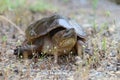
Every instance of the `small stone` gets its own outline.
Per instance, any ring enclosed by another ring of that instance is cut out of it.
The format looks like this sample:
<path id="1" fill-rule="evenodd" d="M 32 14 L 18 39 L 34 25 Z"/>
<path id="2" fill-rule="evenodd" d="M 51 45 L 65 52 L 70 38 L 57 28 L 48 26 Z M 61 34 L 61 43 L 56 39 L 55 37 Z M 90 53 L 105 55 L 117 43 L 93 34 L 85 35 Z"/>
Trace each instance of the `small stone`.
<path id="1" fill-rule="evenodd" d="M 120 75 L 120 71 L 116 71 L 115 73 Z"/>
<path id="2" fill-rule="evenodd" d="M 3 59 L 0 59 L 0 63 L 2 60 Z"/>
<path id="3" fill-rule="evenodd" d="M 16 37 L 14 33 L 12 36 L 12 39 L 15 39 Z"/>
<path id="4" fill-rule="evenodd" d="M 19 72 L 17 68 L 13 71 L 17 74 L 19 73 Z"/>
<path id="5" fill-rule="evenodd" d="M 4 76 L 3 75 L 0 71 L 0 76 Z"/>
<path id="6" fill-rule="evenodd" d="M 14 50 L 8 50 L 7 49 L 6 54 L 13 54 L 14 52 Z"/>
<path id="7" fill-rule="evenodd" d="M 78 65 L 82 63 L 83 62 L 81 58 L 78 56 L 76 58 L 75 56 L 76 62 L 77 66 Z"/>
<path id="8" fill-rule="evenodd" d="M 115 57 L 116 55 L 115 51 L 111 51 L 110 55 L 111 57 Z"/>

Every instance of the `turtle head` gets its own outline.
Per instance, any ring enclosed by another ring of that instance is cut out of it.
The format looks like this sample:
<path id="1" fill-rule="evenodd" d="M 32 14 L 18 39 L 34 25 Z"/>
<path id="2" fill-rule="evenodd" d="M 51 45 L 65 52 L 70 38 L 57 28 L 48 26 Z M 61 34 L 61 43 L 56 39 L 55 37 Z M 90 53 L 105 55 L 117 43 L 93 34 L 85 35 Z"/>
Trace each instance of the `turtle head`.
<path id="1" fill-rule="evenodd" d="M 70 29 L 62 30 L 56 33 L 52 38 L 55 44 L 60 47 L 73 47 L 75 45 L 77 38 L 77 34 L 76 34 L 74 29 L 72 28 Z"/>

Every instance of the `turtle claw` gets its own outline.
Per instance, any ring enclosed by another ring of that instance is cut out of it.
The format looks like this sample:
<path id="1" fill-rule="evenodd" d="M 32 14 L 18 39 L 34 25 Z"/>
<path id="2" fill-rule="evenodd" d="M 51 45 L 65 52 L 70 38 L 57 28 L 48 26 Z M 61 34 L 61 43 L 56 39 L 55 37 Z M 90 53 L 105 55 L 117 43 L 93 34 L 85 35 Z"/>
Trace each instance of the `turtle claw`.
<path id="1" fill-rule="evenodd" d="M 20 51 L 21 51 L 20 48 L 22 46 L 17 46 L 15 50 L 14 48 L 14 55 L 19 55 Z"/>

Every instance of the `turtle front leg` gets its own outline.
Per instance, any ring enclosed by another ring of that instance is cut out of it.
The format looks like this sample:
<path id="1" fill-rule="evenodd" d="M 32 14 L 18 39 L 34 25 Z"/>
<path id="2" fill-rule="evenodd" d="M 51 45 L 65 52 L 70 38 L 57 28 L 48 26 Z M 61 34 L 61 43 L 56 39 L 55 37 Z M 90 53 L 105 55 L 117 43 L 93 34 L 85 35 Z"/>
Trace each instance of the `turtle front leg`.
<path id="1" fill-rule="evenodd" d="M 59 64 L 58 63 L 58 53 L 55 53 L 54 56 L 54 68 L 56 69 L 60 68 Z"/>
<path id="2" fill-rule="evenodd" d="M 59 63 L 58 62 L 58 49 L 55 45 L 53 48 L 54 61 L 55 64 Z"/>
<path id="3" fill-rule="evenodd" d="M 78 40 L 76 44 L 76 48 L 78 56 L 81 56 L 79 57 L 83 58 L 83 48 L 84 42 L 83 42 L 79 40 Z"/>

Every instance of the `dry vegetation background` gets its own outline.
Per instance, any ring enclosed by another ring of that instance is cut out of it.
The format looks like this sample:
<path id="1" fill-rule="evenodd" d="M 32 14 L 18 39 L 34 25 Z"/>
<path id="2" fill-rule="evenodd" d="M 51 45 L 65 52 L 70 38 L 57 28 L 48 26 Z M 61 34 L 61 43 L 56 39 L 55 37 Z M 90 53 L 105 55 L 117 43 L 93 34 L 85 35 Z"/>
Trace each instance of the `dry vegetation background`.
<path id="1" fill-rule="evenodd" d="M 109 80 L 120 80 L 120 5 L 116 4 L 115 0 L 0 0 L 0 80 Z M 53 62 L 53 57 L 49 56 L 40 57 L 37 63 L 35 63 L 31 60 L 17 59 L 13 54 L 13 50 L 24 41 L 25 37 L 22 33 L 24 32 L 28 25 L 35 21 L 36 21 L 46 16 L 48 16 L 54 14 L 54 13 L 58 13 L 65 16 L 69 17 L 77 21 L 85 30 L 87 34 L 87 38 L 86 47 L 83 48 L 89 51 L 87 51 L 87 52 L 92 54 L 91 56 L 87 54 L 84 50 L 84 55 L 83 59 L 82 59 L 77 56 L 64 56 L 60 58 L 60 63 L 59 68 L 55 68 L 52 62 Z"/>

